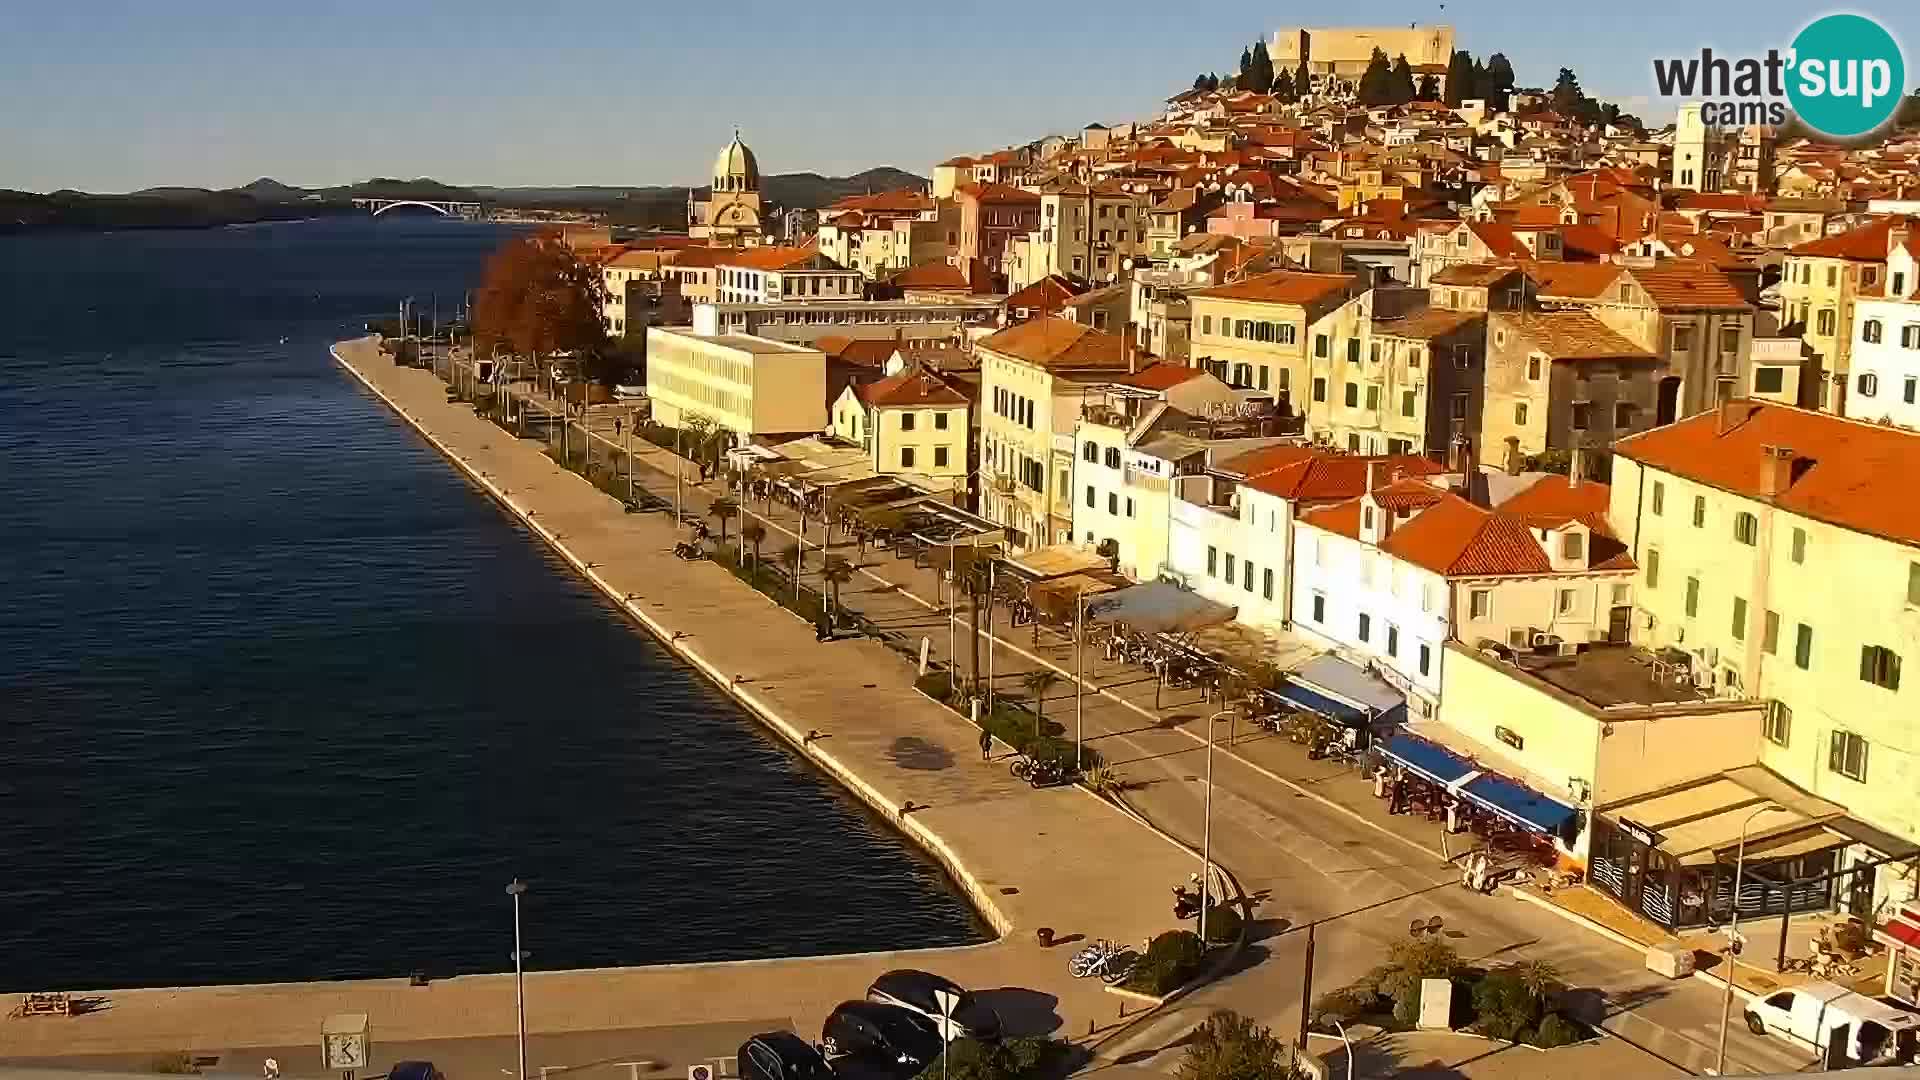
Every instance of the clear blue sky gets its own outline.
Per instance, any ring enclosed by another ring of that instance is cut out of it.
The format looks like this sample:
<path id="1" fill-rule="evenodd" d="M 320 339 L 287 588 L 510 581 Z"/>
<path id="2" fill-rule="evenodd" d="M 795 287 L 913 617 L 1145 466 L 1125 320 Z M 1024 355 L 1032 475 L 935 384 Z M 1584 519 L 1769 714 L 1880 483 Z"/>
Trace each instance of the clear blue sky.
<path id="1" fill-rule="evenodd" d="M 163 184 L 230 186 L 264 175 L 312 187 L 383 175 L 477 184 L 642 184 L 703 182 L 713 155 L 739 124 L 767 172 L 812 170 L 836 175 L 886 163 L 923 173 L 941 157 L 1146 114 L 1203 69 L 1231 70 L 1243 45 L 1283 24 L 1448 22 L 1476 56 L 1504 50 L 1523 84 L 1549 84 L 1561 65 L 1575 68 L 1588 92 L 1664 122 L 1672 109 L 1647 103 L 1652 56 L 1781 47 L 1820 8 L 1781 0 L 1545 0 L 1541 3 L 1407 2 L 1314 6 L 1223 0 L 1202 4 L 1136 0 L 1085 4 L 916 4 L 899 0 L 779 2 L 405 0 L 124 2 L 0 0 L 0 189 L 122 191 Z M 1906 47 L 1910 87 L 1920 76 L 1920 5 L 1879 0 L 1854 10 L 1879 18 Z"/>

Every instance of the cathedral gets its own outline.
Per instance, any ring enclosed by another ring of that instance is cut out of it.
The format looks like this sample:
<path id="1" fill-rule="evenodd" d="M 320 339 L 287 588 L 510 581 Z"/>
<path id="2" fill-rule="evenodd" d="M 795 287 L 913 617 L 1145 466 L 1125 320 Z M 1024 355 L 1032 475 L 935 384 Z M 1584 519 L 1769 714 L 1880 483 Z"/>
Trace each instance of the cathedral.
<path id="1" fill-rule="evenodd" d="M 741 141 L 736 128 L 733 140 L 720 151 L 714 162 L 711 191 L 704 201 L 690 191 L 688 213 L 691 238 L 708 240 L 716 245 L 755 246 L 763 243 L 763 212 L 758 165 L 753 152 Z"/>

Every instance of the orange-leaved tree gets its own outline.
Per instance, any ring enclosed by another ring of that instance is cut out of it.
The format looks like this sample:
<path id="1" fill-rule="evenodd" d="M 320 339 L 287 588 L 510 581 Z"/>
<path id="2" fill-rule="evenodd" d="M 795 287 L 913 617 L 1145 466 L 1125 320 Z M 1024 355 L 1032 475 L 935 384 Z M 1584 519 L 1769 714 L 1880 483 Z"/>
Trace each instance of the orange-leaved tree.
<path id="1" fill-rule="evenodd" d="M 581 361 L 590 376 L 601 376 L 607 334 L 602 313 L 607 293 L 599 266 L 581 260 L 559 239 L 538 235 L 522 235 L 509 240 L 488 258 L 481 287 L 474 293 L 473 330 L 477 354 L 485 357 L 501 351 L 528 358 L 570 354 Z"/>

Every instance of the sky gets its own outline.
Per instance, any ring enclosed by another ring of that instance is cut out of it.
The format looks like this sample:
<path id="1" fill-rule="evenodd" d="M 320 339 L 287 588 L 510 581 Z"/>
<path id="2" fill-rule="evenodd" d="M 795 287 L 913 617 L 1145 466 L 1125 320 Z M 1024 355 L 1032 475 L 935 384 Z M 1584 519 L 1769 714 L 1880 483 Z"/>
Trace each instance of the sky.
<path id="1" fill-rule="evenodd" d="M 1588 93 L 1663 123 L 1673 108 L 1651 99 L 1654 56 L 1753 53 L 1785 46 L 1810 17 L 1835 9 L 1777 0 L 1583 0 L 1579 3 L 1381 2 L 1344 7 L 1213 0 L 1203 4 L 1109 0 L 1097 4 L 879 0 L 690 3 L 683 0 L 458 0 L 187 0 L 124 2 L 0 0 L 0 188 L 113 192 L 163 185 L 230 187 L 264 176 L 311 188 L 385 175 L 481 185 L 635 185 L 704 183 L 714 155 L 738 126 L 766 172 L 850 173 L 889 164 L 925 175 L 936 160 L 1152 114 L 1203 70 L 1231 73 L 1244 46 L 1284 25 L 1325 25 L 1335 9 L 1368 26 L 1444 21 L 1476 57 L 1504 51 L 1523 85 L 1550 85 L 1562 65 L 1574 69 Z M 1877 0 L 1848 9 L 1877 18 L 1904 44 L 1910 89 L 1920 76 L 1920 4 Z"/>

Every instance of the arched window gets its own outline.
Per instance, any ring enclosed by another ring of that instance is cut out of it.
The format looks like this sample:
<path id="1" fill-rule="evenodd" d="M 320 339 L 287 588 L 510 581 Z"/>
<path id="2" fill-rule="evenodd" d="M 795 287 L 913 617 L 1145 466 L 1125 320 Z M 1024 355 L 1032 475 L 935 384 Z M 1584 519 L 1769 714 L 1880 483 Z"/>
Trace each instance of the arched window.
<path id="1" fill-rule="evenodd" d="M 1876 319 L 1870 319 L 1863 322 L 1861 340 L 1867 343 L 1878 343 L 1882 341 L 1883 330 L 1882 323 Z"/>

